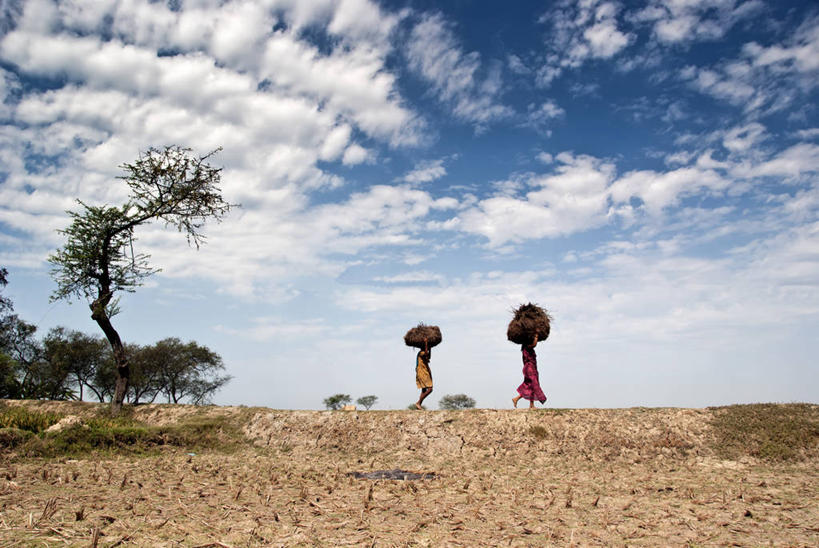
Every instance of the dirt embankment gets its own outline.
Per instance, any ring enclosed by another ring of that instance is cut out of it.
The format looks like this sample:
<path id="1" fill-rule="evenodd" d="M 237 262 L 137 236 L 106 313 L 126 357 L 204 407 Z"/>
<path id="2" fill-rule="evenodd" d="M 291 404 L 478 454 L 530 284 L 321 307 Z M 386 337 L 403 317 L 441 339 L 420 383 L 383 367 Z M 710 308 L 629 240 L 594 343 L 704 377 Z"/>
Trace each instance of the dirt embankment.
<path id="1" fill-rule="evenodd" d="M 280 411 L 262 408 L 149 405 L 126 408 L 127 423 L 101 420 L 107 409 L 104 405 L 63 402 L 2 402 L 52 416 L 73 417 L 62 432 L 44 432 L 29 440 L 53 451 L 59 443 L 96 441 L 105 450 L 44 459 L 14 448 L 0 459 L 0 545 L 145 546 L 606 546 L 615 545 L 672 546 L 819 546 L 819 475 L 819 406 L 802 404 L 742 406 L 716 409 L 630 409 L 414 411 Z M 416 471 L 418 480 L 391 479 L 380 471 Z M 142 453 L 132 449 L 132 440 L 149 449 Z"/>
<path id="2" fill-rule="evenodd" d="M 415 412 L 408 411 L 372 412 L 260 411 L 251 416 L 243 430 L 256 444 L 295 452 L 338 451 L 353 447 L 364 453 L 383 456 L 415 455 L 422 460 L 479 457 L 515 456 L 535 451 L 543 456 L 568 454 L 599 458 L 636 458 L 690 454 L 707 456 L 713 454 L 709 444 L 711 411 L 690 409 L 637 409 L 595 409 L 519 411 L 505 410 L 486 410 Z"/>

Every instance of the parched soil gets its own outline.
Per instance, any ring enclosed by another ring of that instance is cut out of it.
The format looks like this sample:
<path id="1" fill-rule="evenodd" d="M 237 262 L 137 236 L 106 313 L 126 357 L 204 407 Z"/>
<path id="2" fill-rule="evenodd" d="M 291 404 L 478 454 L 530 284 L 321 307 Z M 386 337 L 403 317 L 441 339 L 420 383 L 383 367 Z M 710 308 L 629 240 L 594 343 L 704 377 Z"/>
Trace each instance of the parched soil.
<path id="1" fill-rule="evenodd" d="M 12 458 L 0 461 L 0 545 L 5 546 L 484 546 L 587 546 L 591 545 L 694 546 L 819 546 L 819 461 L 815 457 L 784 463 L 765 462 L 748 456 L 726 461 L 716 455 L 711 423 L 715 410 L 688 409 L 395 411 L 328 412 L 152 405 L 135 408 L 133 418 L 154 425 L 212 413 L 239 423 L 247 440 L 230 452 L 164 448 L 149 456 L 97 456 L 69 459 Z M 369 472 L 398 469 L 422 475 L 418 480 L 366 479 Z M 61 413 L 82 416 L 88 408 L 75 404 Z"/>

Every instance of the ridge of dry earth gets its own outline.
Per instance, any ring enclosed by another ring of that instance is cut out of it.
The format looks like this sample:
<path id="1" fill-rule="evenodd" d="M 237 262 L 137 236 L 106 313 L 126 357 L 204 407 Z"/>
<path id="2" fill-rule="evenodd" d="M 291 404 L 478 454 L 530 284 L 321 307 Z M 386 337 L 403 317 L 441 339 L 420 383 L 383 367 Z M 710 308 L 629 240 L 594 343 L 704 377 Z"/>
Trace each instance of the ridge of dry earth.
<path id="1" fill-rule="evenodd" d="M 380 546 L 571 545 L 734 545 L 819 546 L 819 461 L 813 448 L 803 460 L 777 464 L 746 456 L 731 460 L 721 459 L 714 448 L 713 419 L 720 409 L 626 409 L 414 411 L 280 411 L 260 408 L 147 405 L 133 408 L 133 419 L 147 425 L 168 425 L 204 417 L 219 417 L 241 428 L 248 441 L 230 453 L 169 448 L 148 456 L 104 454 L 52 459 L 17 458 L 0 461 L 0 545 L 61 544 L 89 547 L 96 535 L 97 545 L 168 546 L 272 546 L 376 545 Z M 71 402 L 5 402 L 87 420 L 100 412 L 101 405 Z M 349 472 L 396 469 L 436 473 L 436 479 L 415 481 L 354 479 Z M 817 406 L 808 408 L 815 418 Z"/>

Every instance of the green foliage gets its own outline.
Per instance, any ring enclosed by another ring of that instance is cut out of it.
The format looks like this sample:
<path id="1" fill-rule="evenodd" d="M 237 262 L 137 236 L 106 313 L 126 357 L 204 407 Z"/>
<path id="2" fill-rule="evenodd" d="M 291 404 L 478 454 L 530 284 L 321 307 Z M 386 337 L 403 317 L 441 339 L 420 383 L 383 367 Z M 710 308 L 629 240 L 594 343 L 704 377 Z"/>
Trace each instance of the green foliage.
<path id="1" fill-rule="evenodd" d="M 35 433 L 41 433 L 60 420 L 61 415 L 53 413 L 45 413 L 27 409 L 26 407 L 9 405 L 5 405 L 0 408 L 0 428 L 9 428 L 23 430 Z"/>
<path id="2" fill-rule="evenodd" d="M 455 395 L 444 395 L 439 402 L 439 408 L 446 410 L 454 410 L 474 408 L 476 404 L 475 400 L 465 394 L 459 394 Z"/>
<path id="3" fill-rule="evenodd" d="M 129 378 L 129 367 L 122 340 L 110 320 L 118 311 L 116 292 L 135 290 L 145 278 L 158 271 L 147 263 L 150 256 L 134 251 L 135 228 L 153 221 L 161 221 L 184 233 L 188 242 L 198 248 L 205 239 L 201 229 L 207 219 L 221 220 L 232 206 L 223 200 L 219 186 L 221 170 L 206 163 L 216 151 L 201 157 L 193 156 L 190 149 L 172 146 L 161 150 L 152 148 L 143 154 L 133 163 L 120 166 L 126 174 L 121 177 L 131 189 L 128 200 L 120 206 L 95 206 L 78 201 L 82 212 L 68 212 L 72 219 L 70 226 L 60 232 L 66 236 L 66 244 L 49 258 L 57 288 L 52 295 L 52 300 L 77 298 L 89 300 L 93 319 L 104 333 L 112 348 L 117 376 L 112 403 L 113 410 L 119 411 L 126 396 Z"/>
<path id="4" fill-rule="evenodd" d="M 12 449 L 25 444 L 30 441 L 35 434 L 30 431 L 17 428 L 12 428 L 0 427 L 0 452 L 4 449 Z"/>
<path id="5" fill-rule="evenodd" d="M 7 399 L 19 399 L 21 396 L 19 384 L 17 380 L 19 368 L 17 363 L 0 349 L 0 398 Z"/>
<path id="6" fill-rule="evenodd" d="M 58 327 L 51 330 L 43 341 L 45 357 L 50 366 L 53 381 L 59 380 L 65 387 L 65 391 L 71 388 L 72 396 L 74 388 L 78 392 L 78 396 L 81 401 L 87 389 L 96 394 L 99 399 L 100 393 L 94 383 L 95 372 L 107 364 L 113 362 L 109 346 L 101 337 L 88 335 L 78 331 Z M 53 397 L 48 399 L 58 399 Z"/>
<path id="7" fill-rule="evenodd" d="M 219 149 L 201 157 L 192 156 L 190 149 L 173 146 L 161 150 L 153 148 L 142 154 L 135 163 L 120 165 L 126 174 L 121 177 L 130 187 L 130 198 L 120 206 L 93 206 L 78 200 L 82 212 L 69 212 L 73 223 L 61 233 L 67 237 L 66 245 L 49 258 L 53 266 L 52 274 L 58 286 L 52 299 L 72 298 L 105 299 L 104 306 L 108 306 L 114 293 L 121 291 L 134 291 L 145 278 L 158 271 L 148 264 L 149 255 L 133 252 L 134 234 L 136 228 L 154 220 L 160 220 L 186 234 L 187 240 L 198 248 L 205 238 L 201 231 L 206 219 L 213 218 L 219 221 L 229 210 L 231 205 L 223 201 L 219 187 L 221 169 L 210 166 L 206 161 Z"/>
<path id="8" fill-rule="evenodd" d="M 75 425 L 56 432 L 44 432 L 48 420 L 34 424 L 31 418 L 41 414 L 28 411 L 28 420 L 17 420 L 24 427 L 0 425 L 0 451 L 13 451 L 17 454 L 28 457 L 80 456 L 98 452 L 122 454 L 140 454 L 153 452 L 163 447 L 180 448 L 191 451 L 211 450 L 225 452 L 235 450 L 245 438 L 238 428 L 223 417 L 209 418 L 196 418 L 166 426 L 147 426 L 123 415 L 113 417 L 104 415 L 83 420 L 81 424 Z M 26 418 L 26 412 L 13 416 Z"/>
<path id="9" fill-rule="evenodd" d="M 808 404 L 752 404 L 710 408 L 713 413 L 712 423 L 716 453 L 722 458 L 733 459 L 746 455 L 769 461 L 796 461 L 819 455 L 819 406 Z"/>
<path id="10" fill-rule="evenodd" d="M 193 342 L 183 343 L 177 338 L 167 338 L 143 350 L 147 355 L 142 358 L 145 362 L 152 363 L 158 391 L 166 396 L 169 403 L 177 403 L 184 399 L 194 404 L 208 404 L 214 393 L 230 380 L 231 376 L 220 376 L 219 372 L 225 369 L 220 356 L 206 347 Z"/>
<path id="11" fill-rule="evenodd" d="M 337 410 L 341 409 L 345 405 L 350 404 L 352 400 L 350 395 L 342 394 L 336 394 L 324 399 L 323 402 L 326 408 L 330 410 Z"/>
<path id="12" fill-rule="evenodd" d="M 378 397 L 374 395 L 367 395 L 369 396 L 364 396 L 357 399 L 356 403 L 361 406 L 368 410 L 378 401 Z"/>
<path id="13" fill-rule="evenodd" d="M 0 295 L 0 313 L 13 310 L 13 305 L 11 300 L 7 297 Z M 7 269 L 0 267 L 0 289 L 4 288 L 8 283 L 7 277 L 8 273 Z"/>

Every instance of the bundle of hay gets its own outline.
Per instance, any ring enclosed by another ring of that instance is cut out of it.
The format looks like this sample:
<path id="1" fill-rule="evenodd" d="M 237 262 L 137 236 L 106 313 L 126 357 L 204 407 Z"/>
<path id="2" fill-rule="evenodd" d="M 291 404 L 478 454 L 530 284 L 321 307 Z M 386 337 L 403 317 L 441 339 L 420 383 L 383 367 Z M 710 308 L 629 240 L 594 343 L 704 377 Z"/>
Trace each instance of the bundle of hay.
<path id="1" fill-rule="evenodd" d="M 430 348 L 442 343 L 442 337 L 441 332 L 438 326 L 432 326 L 419 323 L 419 325 L 410 329 L 404 336 L 405 345 L 422 349 L 426 338 Z"/>
<path id="2" fill-rule="evenodd" d="M 528 303 L 520 306 L 514 313 L 514 317 L 509 324 L 507 332 L 507 339 L 517 344 L 531 344 L 535 335 L 538 334 L 538 340 L 542 341 L 547 339 L 550 333 L 550 324 L 551 318 L 546 310 L 532 303 Z"/>

